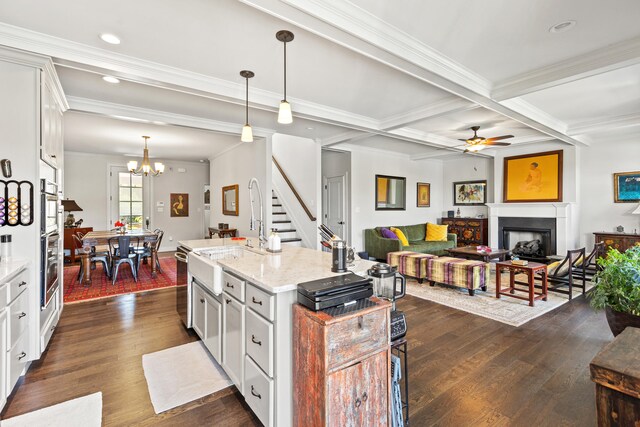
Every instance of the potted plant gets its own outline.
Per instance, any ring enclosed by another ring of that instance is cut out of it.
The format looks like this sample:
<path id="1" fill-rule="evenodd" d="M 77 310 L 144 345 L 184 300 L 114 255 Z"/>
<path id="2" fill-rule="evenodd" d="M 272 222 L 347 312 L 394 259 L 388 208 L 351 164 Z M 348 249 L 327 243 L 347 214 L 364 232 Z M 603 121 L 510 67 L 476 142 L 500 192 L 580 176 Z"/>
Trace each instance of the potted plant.
<path id="1" fill-rule="evenodd" d="M 618 335 L 628 326 L 640 328 L 640 246 L 635 246 L 622 253 L 615 249 L 609 249 L 606 258 L 600 258 L 597 263 L 601 268 L 594 277 L 595 286 L 590 295 L 590 305 L 596 309 L 605 309 L 607 321 L 614 336 Z"/>
<path id="2" fill-rule="evenodd" d="M 126 226 L 123 222 L 119 221 L 115 221 L 114 225 L 118 230 L 120 234 L 125 234 L 126 230 Z"/>

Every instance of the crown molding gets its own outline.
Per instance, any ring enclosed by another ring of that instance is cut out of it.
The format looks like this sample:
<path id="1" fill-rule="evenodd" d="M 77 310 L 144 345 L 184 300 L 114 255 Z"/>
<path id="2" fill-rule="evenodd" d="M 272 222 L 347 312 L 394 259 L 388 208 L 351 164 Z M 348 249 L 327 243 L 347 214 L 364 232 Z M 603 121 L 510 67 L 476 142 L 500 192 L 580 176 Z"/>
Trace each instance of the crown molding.
<path id="1" fill-rule="evenodd" d="M 608 130 L 636 126 L 640 126 L 640 113 L 634 113 L 632 114 L 606 117 L 569 125 L 568 131 L 567 133 L 572 136 L 603 132 Z"/>
<path id="2" fill-rule="evenodd" d="M 341 29 L 365 41 L 375 40 L 377 46 L 437 74 L 442 76 L 453 82 L 485 96 L 490 96 L 491 83 L 486 79 L 466 68 L 398 28 L 384 21 L 365 10 L 347 1 L 341 0 L 281 0 L 285 3 L 331 25 Z"/>
<path id="3" fill-rule="evenodd" d="M 640 37 L 638 37 L 596 50 L 583 55 L 555 63 L 502 81 L 496 84 L 491 93 L 493 100 L 502 101 L 586 78 L 599 74 L 640 63 Z"/>
<path id="4" fill-rule="evenodd" d="M 71 111 L 74 111 L 95 114 L 123 120 L 139 121 L 149 123 L 193 128 L 211 131 L 231 135 L 240 135 L 242 128 L 242 124 L 225 122 L 149 109 L 107 102 L 78 97 L 68 96 Z M 273 134 L 275 130 L 270 129 L 253 127 L 253 132 L 255 136 L 263 138 Z"/>
<path id="5" fill-rule="evenodd" d="M 380 121 L 380 129 L 389 131 L 409 125 L 423 120 L 474 109 L 480 106 L 462 98 L 455 96 L 428 105 L 418 109 L 386 118 Z"/>

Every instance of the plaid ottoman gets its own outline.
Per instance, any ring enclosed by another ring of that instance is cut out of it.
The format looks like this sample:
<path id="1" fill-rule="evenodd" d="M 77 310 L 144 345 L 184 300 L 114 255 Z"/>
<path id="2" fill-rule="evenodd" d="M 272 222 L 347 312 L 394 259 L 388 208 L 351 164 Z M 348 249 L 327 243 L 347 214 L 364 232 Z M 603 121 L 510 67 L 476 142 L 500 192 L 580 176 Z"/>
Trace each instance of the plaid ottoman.
<path id="1" fill-rule="evenodd" d="M 427 264 L 424 268 L 424 278 L 430 281 L 432 287 L 437 283 L 441 283 L 466 288 L 472 297 L 475 293 L 475 289 L 481 288 L 484 292 L 490 279 L 490 264 L 480 261 L 449 257 L 436 257 L 423 261 Z"/>
<path id="2" fill-rule="evenodd" d="M 429 259 L 438 258 L 435 255 L 419 253 L 410 251 L 398 251 L 396 252 L 389 252 L 387 255 L 387 263 L 398 268 L 398 272 L 406 276 L 417 278 L 420 284 L 425 277 L 427 262 Z"/>

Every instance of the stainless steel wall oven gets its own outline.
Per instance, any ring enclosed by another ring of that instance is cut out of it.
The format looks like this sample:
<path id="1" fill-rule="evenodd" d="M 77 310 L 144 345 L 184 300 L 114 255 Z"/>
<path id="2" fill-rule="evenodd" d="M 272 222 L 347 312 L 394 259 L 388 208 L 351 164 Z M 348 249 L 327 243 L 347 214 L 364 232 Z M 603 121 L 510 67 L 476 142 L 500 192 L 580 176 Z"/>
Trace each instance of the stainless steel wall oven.
<path id="1" fill-rule="evenodd" d="M 60 235 L 57 233 L 51 233 L 41 237 L 41 307 L 43 308 L 47 306 L 56 290 L 59 288 L 60 280 L 58 275 L 60 254 L 59 253 L 59 247 Z"/>

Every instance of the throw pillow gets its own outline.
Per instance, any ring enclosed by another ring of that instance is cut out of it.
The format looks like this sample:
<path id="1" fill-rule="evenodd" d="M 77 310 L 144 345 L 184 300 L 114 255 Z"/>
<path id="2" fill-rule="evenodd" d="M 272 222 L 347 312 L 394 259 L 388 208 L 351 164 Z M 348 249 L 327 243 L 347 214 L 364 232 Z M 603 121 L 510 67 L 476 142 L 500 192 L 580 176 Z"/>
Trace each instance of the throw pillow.
<path id="1" fill-rule="evenodd" d="M 393 232 L 387 228 L 384 227 L 380 229 L 380 233 L 382 236 L 382 237 L 391 239 L 398 240 L 398 236 Z"/>
<path id="2" fill-rule="evenodd" d="M 426 226 L 426 234 L 425 241 L 447 241 L 448 225 L 442 225 L 427 223 Z"/>
<path id="3" fill-rule="evenodd" d="M 409 244 L 408 240 L 402 231 L 403 230 L 397 229 L 399 228 L 390 227 L 390 230 L 394 233 L 395 233 L 397 237 L 401 242 L 402 245 L 405 246 L 409 246 Z"/>

